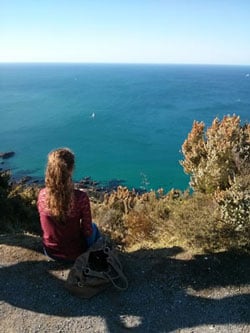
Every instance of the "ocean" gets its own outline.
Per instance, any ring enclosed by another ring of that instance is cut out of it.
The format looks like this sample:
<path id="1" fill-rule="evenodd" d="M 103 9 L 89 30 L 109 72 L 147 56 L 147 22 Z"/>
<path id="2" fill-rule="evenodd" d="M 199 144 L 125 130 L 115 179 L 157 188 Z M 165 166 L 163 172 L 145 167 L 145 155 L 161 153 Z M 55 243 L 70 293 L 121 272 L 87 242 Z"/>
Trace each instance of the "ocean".
<path id="1" fill-rule="evenodd" d="M 154 189 L 163 188 L 167 191 L 173 188 L 184 190 L 188 188 L 189 178 L 184 172 L 179 162 L 183 158 L 180 148 L 191 129 L 194 120 L 205 122 L 206 126 L 210 126 L 212 121 L 217 116 L 220 120 L 224 115 L 238 114 L 243 122 L 250 120 L 250 66 L 173 65 L 99 64 L 0 64 L 0 152 L 15 151 L 15 156 L 2 162 L 1 168 L 10 168 L 15 176 L 27 175 L 37 178 L 43 178 L 48 152 L 59 147 L 70 147 L 76 155 L 76 168 L 73 176 L 76 181 L 88 176 L 104 184 L 114 181 L 130 188 Z"/>

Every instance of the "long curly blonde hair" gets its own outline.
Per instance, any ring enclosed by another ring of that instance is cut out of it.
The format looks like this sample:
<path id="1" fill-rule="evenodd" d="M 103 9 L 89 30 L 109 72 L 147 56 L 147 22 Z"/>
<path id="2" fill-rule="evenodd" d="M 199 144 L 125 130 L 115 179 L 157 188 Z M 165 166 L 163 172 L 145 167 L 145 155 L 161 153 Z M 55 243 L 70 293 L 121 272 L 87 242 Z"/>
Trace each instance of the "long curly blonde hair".
<path id="1" fill-rule="evenodd" d="M 48 160 L 45 177 L 46 195 L 46 202 L 51 214 L 55 217 L 58 221 L 65 222 L 66 217 L 71 205 L 73 194 L 74 187 L 72 179 L 72 173 L 74 166 L 75 160 L 73 152 L 67 148 L 60 148 L 50 152 L 48 156 Z"/>

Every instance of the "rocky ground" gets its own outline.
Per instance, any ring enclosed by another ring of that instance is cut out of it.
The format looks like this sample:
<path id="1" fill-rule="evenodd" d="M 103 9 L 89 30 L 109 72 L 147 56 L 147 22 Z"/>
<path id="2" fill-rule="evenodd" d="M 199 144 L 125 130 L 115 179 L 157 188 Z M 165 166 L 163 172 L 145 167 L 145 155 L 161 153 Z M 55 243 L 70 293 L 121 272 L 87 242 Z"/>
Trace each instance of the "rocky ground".
<path id="1" fill-rule="evenodd" d="M 179 248 L 167 248 L 155 250 L 140 250 L 130 253 L 121 253 L 121 257 L 129 283 L 129 290 L 122 292 L 116 291 L 112 287 L 91 299 L 87 300 L 79 299 L 70 295 L 64 287 L 64 282 L 68 273 L 68 268 L 47 260 L 41 252 L 40 237 L 27 235 L 0 235 L 1 292 L 0 323 L 1 331 L 6 333 L 27 332 L 122 332 L 198 332 L 250 332 L 250 257 L 226 253 L 193 256 Z"/>

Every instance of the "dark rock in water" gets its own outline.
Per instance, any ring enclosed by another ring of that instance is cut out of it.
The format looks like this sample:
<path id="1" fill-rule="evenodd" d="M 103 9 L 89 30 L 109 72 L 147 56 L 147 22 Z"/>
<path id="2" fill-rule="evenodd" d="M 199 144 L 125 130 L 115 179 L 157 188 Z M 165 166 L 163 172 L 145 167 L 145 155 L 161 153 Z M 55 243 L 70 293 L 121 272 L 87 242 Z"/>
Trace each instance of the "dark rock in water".
<path id="1" fill-rule="evenodd" d="M 107 183 L 106 181 L 106 186 L 105 186 L 108 192 L 109 191 L 116 190 L 118 186 L 125 186 L 126 181 L 121 179 L 113 179 L 109 180 Z"/>
<path id="2" fill-rule="evenodd" d="M 103 187 L 98 184 L 101 184 L 97 181 L 95 181 L 90 177 L 89 176 L 81 179 L 80 181 L 76 182 L 75 183 L 75 187 L 78 189 L 86 191 L 86 192 L 92 200 L 95 199 L 99 201 L 102 201 L 106 192 L 106 189 Z"/>
<path id="3" fill-rule="evenodd" d="M 96 187 L 99 183 L 95 181 L 92 180 L 91 177 L 85 177 L 79 181 L 78 184 L 80 186 L 84 188 L 89 188 Z"/>
<path id="4" fill-rule="evenodd" d="M 9 152 L 2 152 L 0 153 L 0 157 L 3 157 L 1 158 L 6 159 L 14 156 L 15 154 L 15 152 L 11 151 Z"/>
<path id="5" fill-rule="evenodd" d="M 21 178 L 18 183 L 23 184 L 25 184 L 31 181 L 32 179 L 32 177 L 30 176 L 25 176 Z"/>

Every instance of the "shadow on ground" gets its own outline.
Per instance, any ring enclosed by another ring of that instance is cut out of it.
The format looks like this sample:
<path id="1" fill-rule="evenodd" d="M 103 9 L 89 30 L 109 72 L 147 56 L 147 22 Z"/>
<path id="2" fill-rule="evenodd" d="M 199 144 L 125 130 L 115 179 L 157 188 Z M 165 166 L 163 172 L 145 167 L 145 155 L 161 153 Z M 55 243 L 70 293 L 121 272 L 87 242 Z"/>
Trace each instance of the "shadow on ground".
<path id="1" fill-rule="evenodd" d="M 6 258 L 2 258 L 2 266 L 0 271 L 1 291 L 1 300 L 15 307 L 53 316 L 68 317 L 91 316 L 99 316 L 105 319 L 110 332 L 126 332 L 125 317 L 135 318 L 133 332 L 171 332 L 179 329 L 203 325 L 236 324 L 250 324 L 250 295 L 243 291 L 245 286 L 250 283 L 250 257 L 227 252 L 207 255 L 198 255 L 194 257 L 185 259 L 181 248 L 175 247 L 156 250 L 141 250 L 131 253 L 120 254 L 129 280 L 129 289 L 124 292 L 118 292 L 111 288 L 99 295 L 89 300 L 83 300 L 72 296 L 64 289 L 63 280 L 66 276 L 67 270 L 58 264 L 47 261 L 45 257 L 40 254 L 36 257 L 26 256 L 22 249 L 16 254 L 17 262 L 7 262 Z M 37 253 L 41 250 L 40 239 L 24 235 L 15 237 L 4 237 L 0 238 L 2 244 L 28 249 L 32 253 Z"/>

